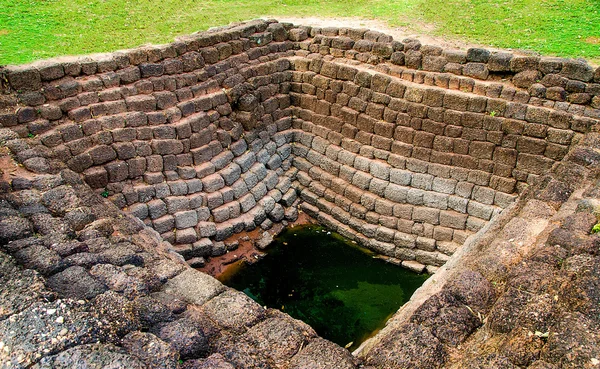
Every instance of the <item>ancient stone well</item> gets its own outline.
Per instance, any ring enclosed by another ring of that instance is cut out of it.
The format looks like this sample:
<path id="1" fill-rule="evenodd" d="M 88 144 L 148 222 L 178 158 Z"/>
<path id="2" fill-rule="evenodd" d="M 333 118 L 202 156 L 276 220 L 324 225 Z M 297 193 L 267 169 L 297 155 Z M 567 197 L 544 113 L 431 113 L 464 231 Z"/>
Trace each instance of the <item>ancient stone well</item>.
<path id="1" fill-rule="evenodd" d="M 590 233 L 600 213 L 599 167 L 600 71 L 581 61 L 469 49 L 465 51 L 446 50 L 361 29 L 302 27 L 270 21 L 255 21 L 182 38 L 169 45 L 1 69 L 0 140 L 24 168 L 0 175 L 0 295 L 0 365 L 23 368 L 73 360 L 131 360 L 131 367 L 178 367 L 186 359 L 185 368 L 355 368 L 362 364 L 382 368 L 595 368 L 600 362 L 600 286 L 599 236 Z M 232 235 L 297 219 L 299 209 L 339 233 L 410 269 L 435 273 L 379 334 L 356 353 L 360 361 L 281 312 L 263 308 L 241 293 L 228 289 L 212 278 L 185 266 L 182 260 L 224 254 Z M 63 329 L 64 317 L 70 317 L 70 329 Z M 283 344 L 278 331 L 292 338 Z"/>
<path id="2" fill-rule="evenodd" d="M 259 22 L 184 38 L 172 44 L 62 62 L 43 62 L 35 65 L 6 68 L 2 73 L 8 78 L 4 88 L 17 93 L 18 112 L 0 115 L 1 125 L 38 141 L 47 159 L 32 158 L 27 150 L 16 154 L 28 169 L 42 171 L 66 166 L 81 175 L 89 185 L 160 233 L 186 259 L 225 253 L 224 240 L 236 233 L 296 218 L 298 208 L 347 237 L 413 268 L 435 271 L 473 234 L 563 159 L 571 147 L 600 118 L 600 74 L 584 62 L 470 49 L 465 52 L 424 45 L 414 40 L 396 41 L 383 33 L 357 29 L 295 27 L 288 24 Z"/>

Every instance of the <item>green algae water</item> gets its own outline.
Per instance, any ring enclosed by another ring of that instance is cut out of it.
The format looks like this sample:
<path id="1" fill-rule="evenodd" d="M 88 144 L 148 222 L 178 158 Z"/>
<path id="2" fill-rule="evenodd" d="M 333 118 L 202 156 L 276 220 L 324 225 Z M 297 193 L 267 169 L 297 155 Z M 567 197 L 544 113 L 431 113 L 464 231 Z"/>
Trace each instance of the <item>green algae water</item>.
<path id="1" fill-rule="evenodd" d="M 263 306 L 279 309 L 309 324 L 320 336 L 353 350 L 383 327 L 388 318 L 406 302 L 417 288 L 421 286 L 428 276 L 414 273 L 376 258 L 372 252 L 358 247 L 334 232 L 329 232 L 321 226 L 305 225 L 287 229 L 270 245 L 265 258 L 253 264 L 243 264 L 232 272 L 223 274 L 220 278 L 223 283 L 245 293 Z"/>

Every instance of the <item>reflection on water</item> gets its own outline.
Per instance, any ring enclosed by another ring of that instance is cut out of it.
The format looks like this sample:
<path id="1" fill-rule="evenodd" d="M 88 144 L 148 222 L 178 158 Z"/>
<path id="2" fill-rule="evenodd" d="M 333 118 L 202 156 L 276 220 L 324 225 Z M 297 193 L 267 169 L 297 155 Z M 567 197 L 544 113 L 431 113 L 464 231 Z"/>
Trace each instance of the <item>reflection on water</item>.
<path id="1" fill-rule="evenodd" d="M 242 291 L 262 305 L 281 310 L 313 327 L 319 335 L 342 346 L 353 343 L 347 347 L 352 350 L 383 327 L 388 318 L 404 304 L 428 276 L 417 274 L 373 257 L 373 253 L 354 245 L 339 235 L 320 226 L 307 225 L 287 229 L 271 245 L 265 258 L 252 265 L 244 264 L 233 267 L 219 278 L 224 284 Z"/>

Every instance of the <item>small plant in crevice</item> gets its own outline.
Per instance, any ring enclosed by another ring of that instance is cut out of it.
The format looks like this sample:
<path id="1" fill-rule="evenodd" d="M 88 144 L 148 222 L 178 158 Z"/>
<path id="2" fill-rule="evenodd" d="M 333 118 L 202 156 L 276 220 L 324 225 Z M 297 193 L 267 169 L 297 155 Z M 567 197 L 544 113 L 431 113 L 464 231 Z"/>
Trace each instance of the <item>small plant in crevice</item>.
<path id="1" fill-rule="evenodd" d="M 592 227 L 591 233 L 593 234 L 598 233 L 600 232 L 600 223 L 598 223 L 596 224 Z"/>
<path id="2" fill-rule="evenodd" d="M 108 198 L 109 194 L 109 191 L 108 190 L 104 190 L 104 191 L 100 193 L 101 196 L 105 198 Z"/>

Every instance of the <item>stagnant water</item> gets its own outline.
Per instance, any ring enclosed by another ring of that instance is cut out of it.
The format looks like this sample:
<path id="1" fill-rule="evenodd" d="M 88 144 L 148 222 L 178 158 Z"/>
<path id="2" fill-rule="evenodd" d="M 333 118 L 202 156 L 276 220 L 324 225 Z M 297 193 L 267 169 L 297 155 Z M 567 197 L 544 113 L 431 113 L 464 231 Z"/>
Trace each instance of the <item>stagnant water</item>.
<path id="1" fill-rule="evenodd" d="M 287 229 L 270 245 L 266 257 L 254 264 L 243 264 L 223 274 L 220 279 L 224 284 L 244 292 L 261 305 L 281 310 L 313 327 L 319 335 L 351 350 L 382 328 L 389 317 L 405 303 L 428 276 L 414 273 L 376 258 L 372 252 L 358 247 L 334 232 L 329 232 L 321 226 L 305 225 Z"/>

